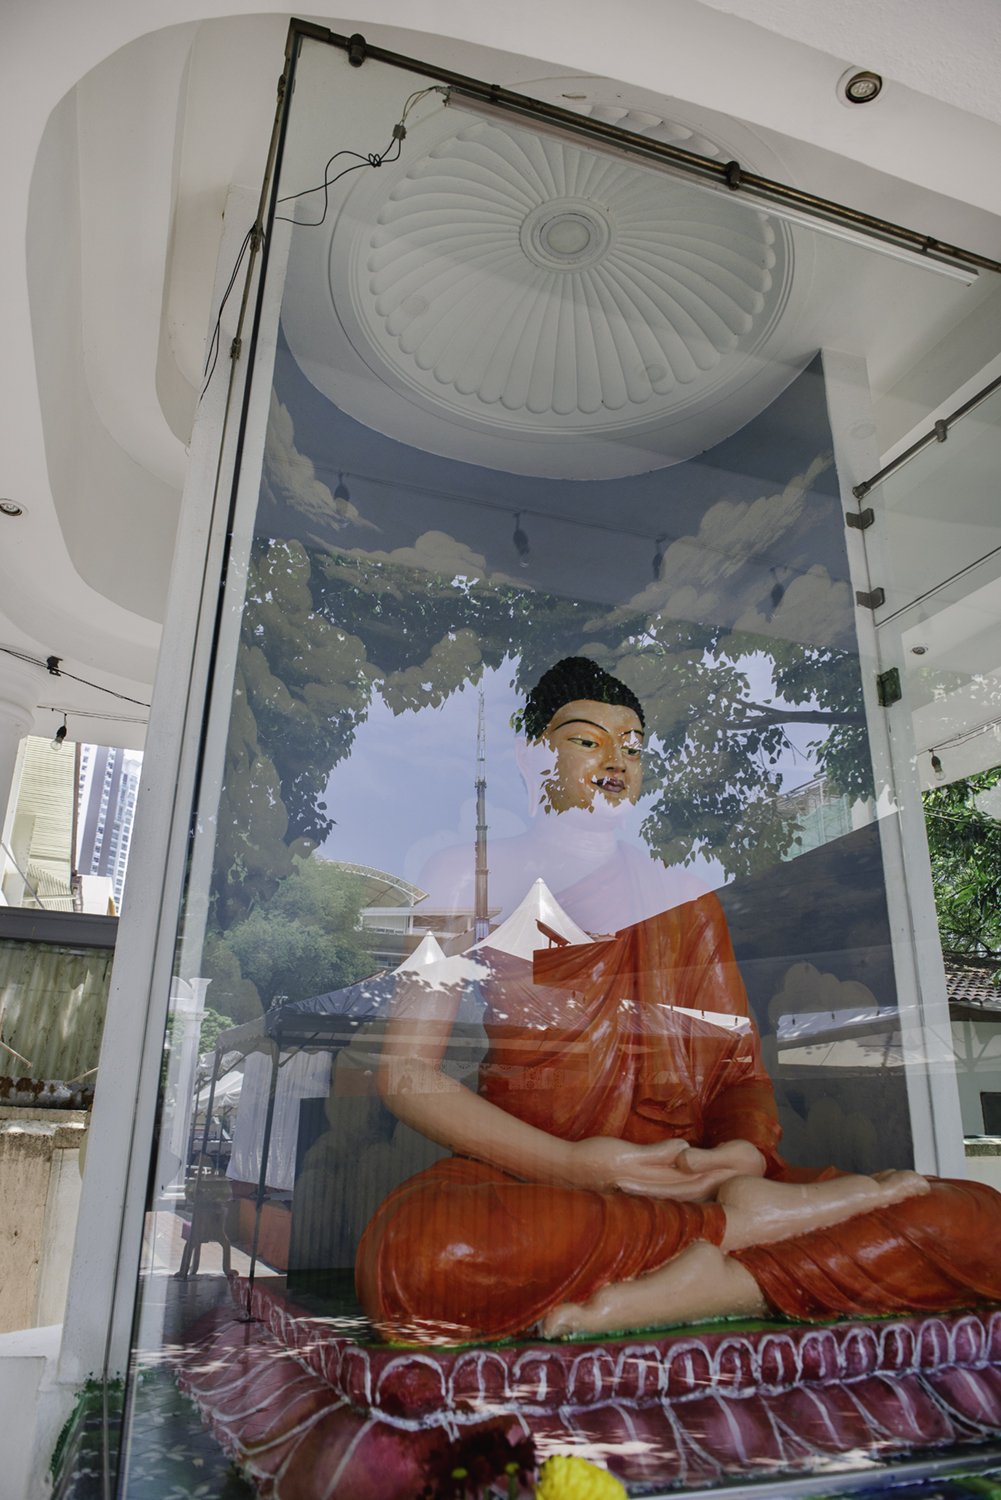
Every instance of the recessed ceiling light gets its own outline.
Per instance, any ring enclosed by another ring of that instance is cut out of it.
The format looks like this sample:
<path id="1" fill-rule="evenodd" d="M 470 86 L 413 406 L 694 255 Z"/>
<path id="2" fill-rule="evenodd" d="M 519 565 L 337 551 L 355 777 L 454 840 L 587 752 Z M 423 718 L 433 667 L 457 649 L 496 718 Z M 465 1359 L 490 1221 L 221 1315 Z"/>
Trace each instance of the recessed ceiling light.
<path id="1" fill-rule="evenodd" d="M 926 654 L 928 648 L 924 645 L 919 644 L 911 647 L 912 654 L 921 655 Z"/>
<path id="2" fill-rule="evenodd" d="M 869 70 L 851 68 L 844 73 L 838 81 L 837 92 L 839 99 L 844 103 L 852 105 L 866 104 L 875 100 L 882 91 L 883 81 L 881 75 Z"/>
<path id="3" fill-rule="evenodd" d="M 13 518 L 19 517 L 24 514 L 23 507 L 13 500 L 8 498 L 0 499 L 0 514 Z"/>

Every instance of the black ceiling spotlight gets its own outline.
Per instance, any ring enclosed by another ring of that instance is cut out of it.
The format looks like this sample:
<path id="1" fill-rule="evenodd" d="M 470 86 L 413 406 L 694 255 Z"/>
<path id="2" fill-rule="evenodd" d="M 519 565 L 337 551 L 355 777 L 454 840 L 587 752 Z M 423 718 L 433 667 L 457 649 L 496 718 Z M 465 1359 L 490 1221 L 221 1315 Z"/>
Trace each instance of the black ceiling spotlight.
<path id="1" fill-rule="evenodd" d="M 872 103 L 880 94 L 883 87 L 882 77 L 874 71 L 855 68 L 850 68 L 839 79 L 836 91 L 841 102 L 850 105 L 858 105 Z"/>
<path id="2" fill-rule="evenodd" d="M 528 537 L 521 525 L 521 512 L 514 515 L 515 525 L 512 540 L 519 557 L 519 565 L 523 568 L 528 568 L 530 564 L 530 546 Z"/>
<path id="3" fill-rule="evenodd" d="M 16 518 L 24 515 L 24 508 L 11 498 L 2 498 L 0 501 L 0 514 L 9 518 Z"/>
<path id="4" fill-rule="evenodd" d="M 936 751 L 932 750 L 930 754 L 930 760 L 932 769 L 936 777 L 941 777 L 943 773 L 943 765 L 941 760 Z"/>
<path id="5" fill-rule="evenodd" d="M 66 716 L 64 713 L 62 725 L 58 727 L 51 743 L 51 748 L 57 751 L 61 750 L 66 739 L 68 731 Z"/>

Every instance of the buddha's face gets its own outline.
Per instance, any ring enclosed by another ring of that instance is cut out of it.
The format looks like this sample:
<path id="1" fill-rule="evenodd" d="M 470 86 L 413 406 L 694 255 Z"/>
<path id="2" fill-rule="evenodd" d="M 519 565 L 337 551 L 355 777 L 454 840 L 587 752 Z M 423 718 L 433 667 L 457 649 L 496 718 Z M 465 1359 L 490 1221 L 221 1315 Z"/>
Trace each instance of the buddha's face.
<path id="1" fill-rule="evenodd" d="M 544 800 L 550 810 L 560 813 L 574 807 L 594 810 L 599 797 L 612 806 L 636 802 L 640 791 L 642 771 L 643 728 L 637 715 L 631 708 L 588 700 L 574 700 L 564 705 L 552 718 L 543 735 L 543 741 L 555 754 L 555 762 L 550 762 L 543 775 Z"/>

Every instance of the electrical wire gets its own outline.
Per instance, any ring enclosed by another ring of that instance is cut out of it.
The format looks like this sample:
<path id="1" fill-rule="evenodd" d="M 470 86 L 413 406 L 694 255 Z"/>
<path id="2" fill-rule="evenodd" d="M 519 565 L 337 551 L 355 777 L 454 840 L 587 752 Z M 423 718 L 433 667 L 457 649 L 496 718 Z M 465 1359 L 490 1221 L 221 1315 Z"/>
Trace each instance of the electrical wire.
<path id="1" fill-rule="evenodd" d="M 330 187 L 348 173 L 366 166 L 376 168 L 385 163 L 398 161 L 406 134 L 406 122 L 413 109 L 420 100 L 432 93 L 448 96 L 444 86 L 436 85 L 412 92 L 405 101 L 399 121 L 394 125 L 390 141 L 385 151 L 363 154 L 344 149 L 334 153 L 326 163 L 322 182 L 313 187 L 279 198 L 278 203 L 287 203 L 323 191 L 324 205 L 320 218 L 314 221 L 301 220 L 282 215 L 275 215 L 277 220 L 307 227 L 319 227 L 325 220 L 328 212 Z M 241 244 L 233 269 L 219 305 L 203 368 L 203 384 L 199 399 L 199 404 L 204 397 L 214 375 L 220 353 L 222 316 L 248 249 L 257 234 L 263 244 L 265 232 L 262 225 L 256 223 L 247 232 Z M 328 171 L 335 160 L 344 155 L 355 156 L 356 160 L 331 178 Z"/>
<path id="2" fill-rule="evenodd" d="M 394 162 L 399 159 L 407 132 L 406 126 L 409 115 L 420 100 L 433 93 L 447 97 L 447 91 L 443 86 L 437 85 L 412 92 L 405 101 L 399 120 L 393 127 L 390 141 L 385 151 L 364 154 L 345 149 L 335 152 L 327 161 L 322 182 L 311 188 L 287 195 L 278 199 L 278 203 L 287 203 L 320 191 L 324 193 L 323 212 L 318 220 L 306 221 L 276 214 L 276 219 L 306 227 L 319 227 L 325 220 L 329 206 L 329 188 L 350 172 L 366 166 L 377 168 L 387 162 Z M 357 159 L 349 166 L 344 168 L 331 179 L 329 172 L 333 162 L 343 156 L 352 156 Z M 395 144 L 396 150 L 395 155 L 390 155 Z"/>
<path id="3" fill-rule="evenodd" d="M 67 679 L 102 692 L 119 699 L 148 709 L 151 705 L 147 702 L 127 695 L 64 670 L 60 666 L 52 667 L 49 662 L 60 660 L 56 658 L 50 658 L 46 661 L 41 661 L 27 653 L 0 645 L 0 652 L 27 663 L 47 670 L 50 675 Z"/>
<path id="4" fill-rule="evenodd" d="M 144 725 L 149 721 L 143 716 L 131 716 L 80 709 L 73 707 L 65 708 L 61 706 L 47 703 L 41 703 L 36 706 L 41 711 L 46 711 L 61 715 L 71 715 L 76 719 L 87 719 L 100 721 L 127 724 Z"/>
<path id="5" fill-rule="evenodd" d="M 385 151 L 362 155 L 345 148 L 333 154 L 326 163 L 323 181 L 315 186 L 279 199 L 278 203 L 285 203 L 322 191 L 324 195 L 324 204 L 320 219 L 309 221 L 282 215 L 275 215 L 276 221 L 291 223 L 303 227 L 321 227 L 326 217 L 329 206 L 329 188 L 349 173 L 366 166 L 377 168 L 386 162 L 399 160 L 403 136 L 395 134 L 403 126 L 397 125 L 394 129 L 394 134 Z M 330 178 L 329 171 L 334 161 L 344 155 L 357 157 L 355 161 Z M 395 144 L 396 155 L 390 154 Z"/>
<path id="6" fill-rule="evenodd" d="M 224 310 L 237 278 L 241 264 L 253 239 L 256 226 L 252 226 L 247 232 L 244 237 L 225 291 L 221 299 L 203 369 L 204 382 L 199 398 L 199 405 L 207 390 L 217 365 L 221 338 L 221 323 Z"/>

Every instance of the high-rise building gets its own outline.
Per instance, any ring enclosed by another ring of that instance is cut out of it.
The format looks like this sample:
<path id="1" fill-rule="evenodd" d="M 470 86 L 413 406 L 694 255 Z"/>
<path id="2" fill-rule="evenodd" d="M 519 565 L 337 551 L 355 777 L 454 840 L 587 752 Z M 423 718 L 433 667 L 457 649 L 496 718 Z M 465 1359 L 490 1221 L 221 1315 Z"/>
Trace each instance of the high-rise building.
<path id="1" fill-rule="evenodd" d="M 111 879 L 116 908 L 120 909 L 124 888 L 142 757 L 141 753 L 116 747 L 80 745 L 80 757 L 78 839 L 76 867 L 80 874 L 105 876 Z"/>

